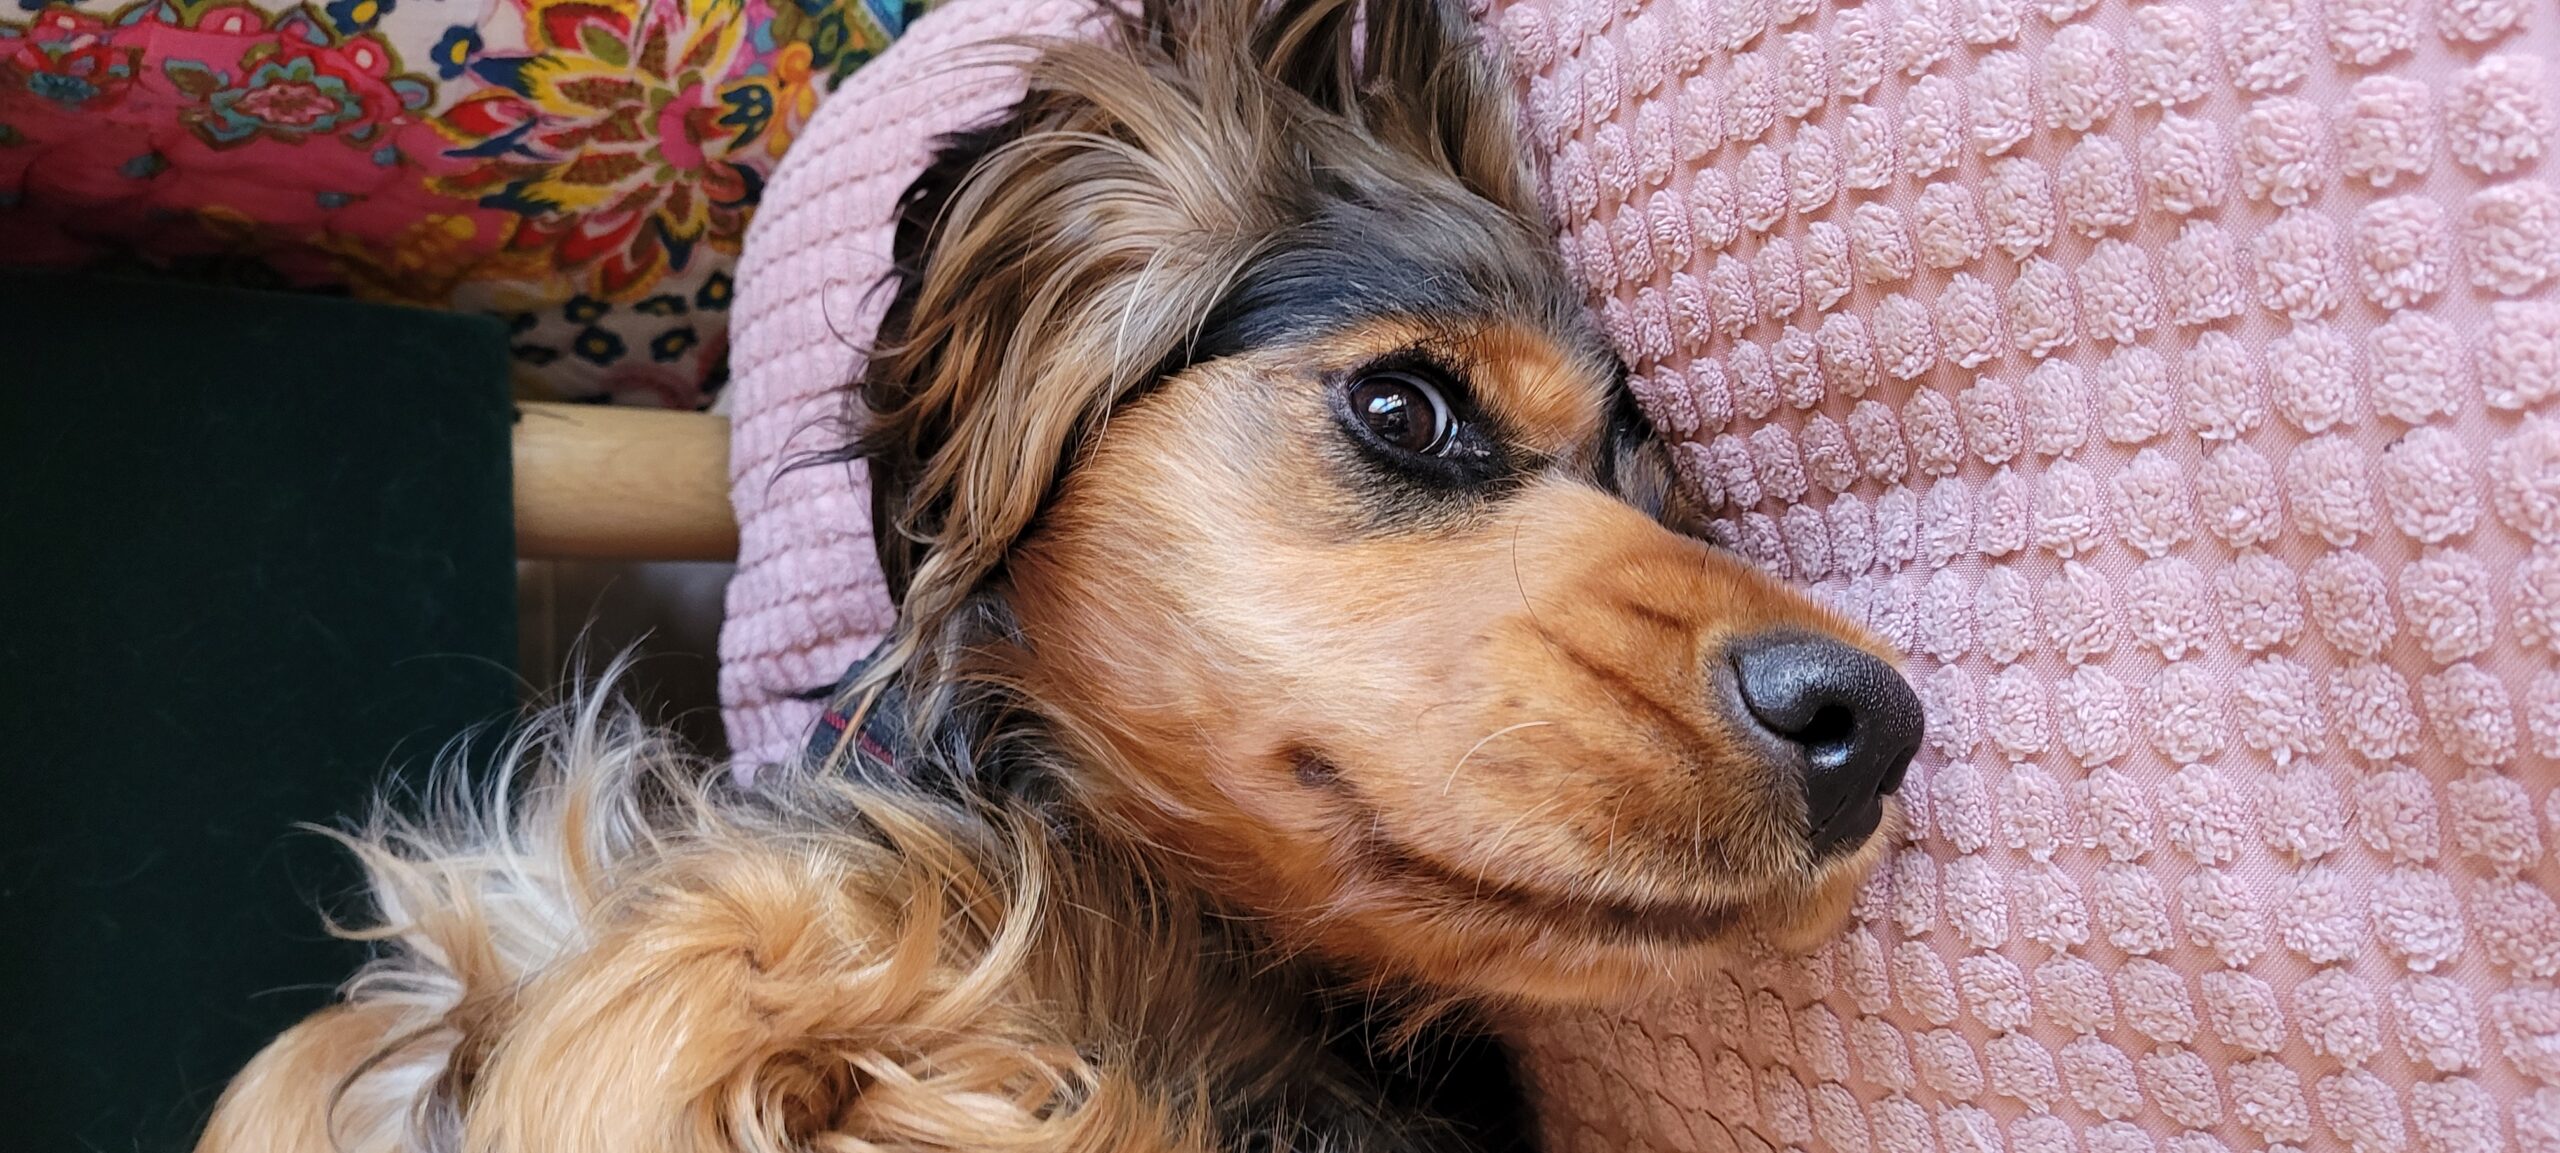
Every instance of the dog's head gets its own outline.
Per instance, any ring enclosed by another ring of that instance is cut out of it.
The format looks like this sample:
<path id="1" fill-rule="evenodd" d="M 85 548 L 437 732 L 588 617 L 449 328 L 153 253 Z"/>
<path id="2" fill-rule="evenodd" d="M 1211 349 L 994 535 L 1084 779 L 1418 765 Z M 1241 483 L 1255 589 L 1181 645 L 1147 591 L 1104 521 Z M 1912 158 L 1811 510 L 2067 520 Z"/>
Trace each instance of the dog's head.
<path id="1" fill-rule="evenodd" d="M 1446 0 L 1295 0 L 1185 0 L 1145 10 L 1103 43 L 1043 46 L 1025 102 L 919 182 L 902 236 L 909 271 L 862 385 L 881 551 L 903 618 L 878 675 L 904 677 L 927 727 L 972 686 L 996 685 L 1068 751 L 1080 806 L 1163 850 L 1224 901 L 1343 966 L 1445 990 L 1566 1000 L 1608 993 L 1748 932 L 1799 945 L 1829 930 L 1881 848 L 1891 794 L 1920 739 L 1919 708 L 1882 645 L 1691 532 L 1663 452 L 1560 264 L 1517 146 L 1506 86 Z"/>

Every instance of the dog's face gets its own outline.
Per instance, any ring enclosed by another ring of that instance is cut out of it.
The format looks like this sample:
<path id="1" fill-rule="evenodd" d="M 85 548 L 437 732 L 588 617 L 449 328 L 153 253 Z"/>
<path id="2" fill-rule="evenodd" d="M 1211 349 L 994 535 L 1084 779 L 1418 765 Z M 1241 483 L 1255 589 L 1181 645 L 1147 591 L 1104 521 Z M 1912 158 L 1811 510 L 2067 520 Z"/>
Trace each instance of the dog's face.
<path id="1" fill-rule="evenodd" d="M 1196 140 L 1256 201 L 1251 227 L 1202 228 L 1198 249 L 1242 254 L 1204 275 L 1170 347 L 1135 338 L 1158 362 L 1057 442 L 1058 467 L 976 586 L 1010 621 L 998 662 L 1088 768 L 1075 784 L 1096 812 L 1167 849 L 1237 909 L 1268 918 L 1280 936 L 1363 972 L 1462 991 L 1567 1000 L 1613 994 L 1751 932 L 1799 947 L 1829 931 L 1882 848 L 1892 792 L 1920 739 L 1918 706 L 1875 640 L 1745 563 L 1685 532 L 1662 451 L 1631 402 L 1614 359 L 1589 325 L 1516 174 L 1506 109 L 1490 79 L 1468 78 L 1446 14 L 1418 0 L 1372 4 L 1370 55 L 1438 78 L 1421 94 L 1345 80 L 1348 70 L 1263 65 L 1308 100 L 1258 128 L 1289 134 L 1279 149 Z M 1134 280 L 1184 258 L 1180 247 L 1128 271 Z M 1142 287 L 1121 286 L 1128 309 L 1157 306 Z M 1427 132 L 1392 115 L 1437 108 Z M 969 428 L 958 400 L 941 419 Z M 966 511 L 946 502 L 936 527 Z"/>
<path id="2" fill-rule="evenodd" d="M 1043 698 L 1109 751 L 1091 795 L 1159 841 L 1200 862 L 1240 906 L 1286 918 L 1327 954 L 1446 984 L 1550 998 L 1606 994 L 1696 948 L 1753 928 L 1799 944 L 1828 929 L 1877 852 L 1884 794 L 1917 744 L 1916 712 L 1897 682 L 1874 692 L 1845 680 L 1884 671 L 1859 632 L 1730 555 L 1663 526 L 1610 484 L 1628 435 L 1614 374 L 1582 333 L 1489 314 L 1378 320 L 1292 336 L 1185 372 L 1118 414 L 1014 559 L 1010 592 Z M 1758 694 L 1830 693 L 1842 732 L 1792 740 L 1750 708 Z M 1833 798 L 1817 838 L 1807 762 L 1822 756 L 1868 762 L 1836 769 L 1861 796 Z M 1807 656 L 1746 681 L 1742 652 L 1792 646 Z"/>

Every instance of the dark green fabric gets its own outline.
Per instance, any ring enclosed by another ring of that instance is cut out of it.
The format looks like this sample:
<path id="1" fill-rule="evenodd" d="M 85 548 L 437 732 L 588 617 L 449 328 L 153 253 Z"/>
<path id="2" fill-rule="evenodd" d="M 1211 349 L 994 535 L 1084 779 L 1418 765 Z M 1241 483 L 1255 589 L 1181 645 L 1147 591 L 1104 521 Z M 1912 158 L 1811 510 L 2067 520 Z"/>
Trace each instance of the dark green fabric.
<path id="1" fill-rule="evenodd" d="M 504 335 L 493 321 L 338 301 L 138 282 L 0 273 L 0 727 L 8 742 L 0 804 L 0 1147 L 13 1152 L 186 1149 L 224 1082 L 268 1037 L 320 1004 L 363 954 L 326 938 L 315 907 L 346 900 L 353 874 L 326 841 L 290 827 L 358 812 L 391 763 L 418 767 L 470 727 L 504 719 L 514 703 L 515 612 Z"/>

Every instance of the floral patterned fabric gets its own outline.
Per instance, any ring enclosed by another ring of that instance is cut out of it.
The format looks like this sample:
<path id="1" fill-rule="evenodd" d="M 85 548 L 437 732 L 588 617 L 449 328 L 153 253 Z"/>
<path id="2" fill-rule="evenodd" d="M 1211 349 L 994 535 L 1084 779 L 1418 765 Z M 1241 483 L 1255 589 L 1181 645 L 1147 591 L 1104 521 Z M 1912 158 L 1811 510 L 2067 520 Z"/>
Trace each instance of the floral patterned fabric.
<path id="1" fill-rule="evenodd" d="M 737 249 L 768 174 L 833 84 L 886 46 L 921 6 L 912 0 L 335 0 L 283 7 L 273 0 L 21 0 L 0 8 L 0 262 L 16 265 L 141 267 L 233 282 L 340 292 L 373 300 L 497 313 L 511 323 L 520 386 L 536 393 L 678 406 L 701 405 L 725 377 L 726 321 Z"/>

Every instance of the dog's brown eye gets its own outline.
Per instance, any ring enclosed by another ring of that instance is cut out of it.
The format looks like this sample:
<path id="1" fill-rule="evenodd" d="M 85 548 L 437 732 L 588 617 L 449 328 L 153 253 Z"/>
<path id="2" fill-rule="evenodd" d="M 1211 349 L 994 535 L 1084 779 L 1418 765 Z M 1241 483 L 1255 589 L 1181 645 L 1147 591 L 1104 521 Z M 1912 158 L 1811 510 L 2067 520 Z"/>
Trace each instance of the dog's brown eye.
<path id="1" fill-rule="evenodd" d="M 1453 423 L 1448 404 L 1437 387 L 1414 375 L 1402 372 L 1379 372 L 1355 380 L 1347 396 L 1354 416 L 1373 434 L 1390 447 L 1419 455 L 1435 454 L 1448 443 Z"/>

